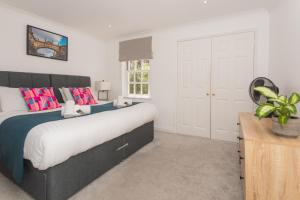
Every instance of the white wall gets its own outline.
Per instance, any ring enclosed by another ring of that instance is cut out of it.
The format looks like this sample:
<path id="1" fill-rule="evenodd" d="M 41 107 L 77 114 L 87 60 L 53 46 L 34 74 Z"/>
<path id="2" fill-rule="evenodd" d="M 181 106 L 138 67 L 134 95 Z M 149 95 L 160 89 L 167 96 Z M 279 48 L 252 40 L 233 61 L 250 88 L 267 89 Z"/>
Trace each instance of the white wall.
<path id="1" fill-rule="evenodd" d="M 151 35 L 153 36 L 153 46 L 154 58 L 152 61 L 151 74 L 151 95 L 152 97 L 150 101 L 154 103 L 158 109 L 159 115 L 155 125 L 157 129 L 172 132 L 176 132 L 176 107 L 177 85 L 177 42 L 180 40 L 184 40 L 215 35 L 252 30 L 256 31 L 256 49 L 255 72 L 256 76 L 268 76 L 269 46 L 269 13 L 265 10 L 257 10 L 255 11 L 209 20 L 178 27 L 141 34 L 136 34 L 110 41 L 107 45 L 107 51 L 110 74 L 110 79 L 113 85 L 113 96 L 115 97 L 122 94 L 121 73 L 120 63 L 118 61 L 118 42 L 122 40 Z"/>
<path id="2" fill-rule="evenodd" d="M 105 46 L 103 42 L 88 35 L 77 31 L 71 28 L 23 11 L 0 3 L 0 70 L 45 73 L 56 73 L 76 75 L 86 75 L 91 76 L 92 81 L 106 79 L 107 77 L 105 61 L 106 55 Z M 49 59 L 26 55 L 26 25 L 28 24 L 67 36 L 69 40 L 69 61 L 62 61 Z"/>
<path id="3" fill-rule="evenodd" d="M 270 10 L 270 75 L 273 81 L 278 85 L 281 90 L 281 94 L 287 94 L 293 91 L 297 91 L 300 92 L 300 0 L 286 0 L 284 1 L 280 1 L 274 8 Z"/>

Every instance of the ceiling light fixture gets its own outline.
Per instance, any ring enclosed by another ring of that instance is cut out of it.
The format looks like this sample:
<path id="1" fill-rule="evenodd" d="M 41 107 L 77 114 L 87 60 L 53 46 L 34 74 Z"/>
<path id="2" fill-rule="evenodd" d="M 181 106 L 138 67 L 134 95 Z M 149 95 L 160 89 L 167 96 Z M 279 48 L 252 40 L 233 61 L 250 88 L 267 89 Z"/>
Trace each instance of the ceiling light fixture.
<path id="1" fill-rule="evenodd" d="M 110 24 L 109 23 L 108 28 L 112 28 L 112 25 Z"/>
<path id="2" fill-rule="evenodd" d="M 206 4 L 209 2 L 206 0 L 204 0 L 203 3 Z"/>

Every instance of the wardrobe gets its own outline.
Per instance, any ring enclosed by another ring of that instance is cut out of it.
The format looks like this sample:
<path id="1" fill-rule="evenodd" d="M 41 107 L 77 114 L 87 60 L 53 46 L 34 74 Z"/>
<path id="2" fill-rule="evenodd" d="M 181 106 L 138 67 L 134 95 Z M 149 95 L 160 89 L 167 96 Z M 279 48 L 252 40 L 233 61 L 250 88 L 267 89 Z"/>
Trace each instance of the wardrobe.
<path id="1" fill-rule="evenodd" d="M 177 132 L 183 134 L 206 137 L 213 139 L 218 139 L 230 141 L 235 141 L 238 134 L 238 129 L 237 125 L 239 112 L 253 112 L 254 106 L 249 96 L 248 88 L 254 76 L 255 38 L 255 32 L 245 32 L 241 33 L 211 37 L 178 42 L 178 70 L 177 115 Z"/>

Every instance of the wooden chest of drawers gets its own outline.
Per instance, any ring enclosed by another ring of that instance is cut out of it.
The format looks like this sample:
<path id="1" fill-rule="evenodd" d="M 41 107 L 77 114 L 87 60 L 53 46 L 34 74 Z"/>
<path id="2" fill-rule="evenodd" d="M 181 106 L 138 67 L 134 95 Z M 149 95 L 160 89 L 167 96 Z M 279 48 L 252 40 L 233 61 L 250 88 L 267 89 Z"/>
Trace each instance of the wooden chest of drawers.
<path id="1" fill-rule="evenodd" d="M 300 138 L 287 138 L 275 135 L 271 130 L 272 123 L 272 119 L 263 119 L 259 121 L 252 113 L 240 113 L 239 119 L 240 121 L 239 149 L 241 169 L 241 179 L 243 179 L 244 195 L 245 200 L 300 200 Z"/>

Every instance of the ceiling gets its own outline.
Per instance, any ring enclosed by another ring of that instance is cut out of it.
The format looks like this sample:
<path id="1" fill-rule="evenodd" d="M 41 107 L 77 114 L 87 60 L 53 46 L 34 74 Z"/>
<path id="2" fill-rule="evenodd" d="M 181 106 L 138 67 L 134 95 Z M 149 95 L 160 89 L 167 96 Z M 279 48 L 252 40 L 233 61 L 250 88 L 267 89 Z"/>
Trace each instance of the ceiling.
<path id="1" fill-rule="evenodd" d="M 164 27 L 169 27 L 200 20 L 253 9 L 262 8 L 266 8 L 272 4 L 275 0 L 207 0 L 207 4 L 204 4 L 204 0 L 49 0 L 0 0 L 8 4 L 36 14 L 91 34 L 98 37 L 109 38 L 121 36 L 133 33 L 141 32 L 158 29 Z"/>

